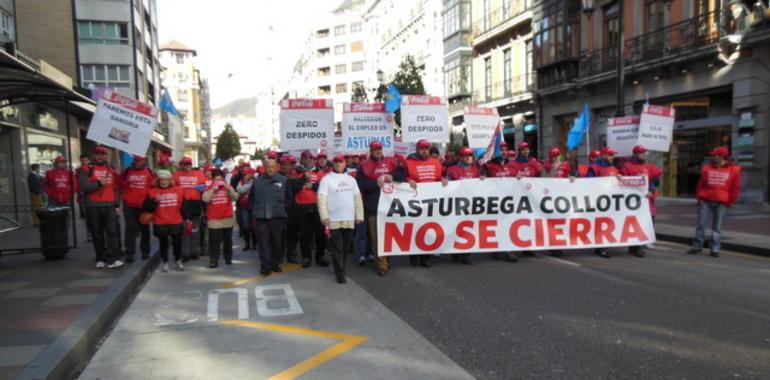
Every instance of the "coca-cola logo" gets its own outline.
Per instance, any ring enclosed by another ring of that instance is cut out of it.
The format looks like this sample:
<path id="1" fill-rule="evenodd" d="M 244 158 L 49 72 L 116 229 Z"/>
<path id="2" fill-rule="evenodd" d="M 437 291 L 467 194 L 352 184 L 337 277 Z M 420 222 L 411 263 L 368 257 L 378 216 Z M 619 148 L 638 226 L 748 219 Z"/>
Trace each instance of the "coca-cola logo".
<path id="1" fill-rule="evenodd" d="M 326 140 L 321 140 L 320 144 L 322 147 L 326 147 L 327 145 L 328 144 Z"/>
<path id="2" fill-rule="evenodd" d="M 395 185 L 392 183 L 384 183 L 382 187 L 382 191 L 384 194 L 388 194 L 388 195 L 393 193 L 395 189 Z"/>

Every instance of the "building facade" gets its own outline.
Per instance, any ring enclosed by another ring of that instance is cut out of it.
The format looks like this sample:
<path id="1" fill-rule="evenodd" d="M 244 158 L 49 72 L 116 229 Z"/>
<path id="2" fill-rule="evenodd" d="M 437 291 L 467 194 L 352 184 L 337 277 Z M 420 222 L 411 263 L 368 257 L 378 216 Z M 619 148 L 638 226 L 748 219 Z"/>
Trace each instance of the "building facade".
<path id="1" fill-rule="evenodd" d="M 463 126 L 464 120 L 463 116 L 464 108 L 472 103 L 472 66 L 473 58 L 472 35 L 472 9 L 470 0 L 444 0 L 442 13 L 443 23 L 445 95 L 448 103 L 450 121 L 452 125 L 450 142 L 464 146 L 466 141 Z"/>
<path id="2" fill-rule="evenodd" d="M 616 114 L 617 69 L 620 56 L 625 64 L 622 108 L 625 114 L 639 114 L 644 103 L 672 106 L 676 111 L 674 139 L 670 152 L 655 155 L 654 159 L 665 169 L 662 191 L 664 196 L 692 197 L 706 152 L 716 146 L 728 146 L 732 156 L 743 168 L 743 201 L 768 201 L 768 135 L 770 104 L 767 85 L 770 81 L 770 33 L 766 2 L 741 2 L 718 0 L 675 0 L 625 1 L 622 8 L 618 1 L 590 1 L 588 9 L 578 0 L 533 0 L 534 17 L 533 63 L 537 73 L 537 92 L 539 96 L 542 150 L 553 145 L 564 147 L 568 130 L 584 103 L 590 107 L 589 145 L 593 148 L 605 145 L 607 119 Z M 582 157 L 586 155 L 585 142 L 579 151 Z M 617 49 L 622 40 L 622 55 Z"/>
<path id="3" fill-rule="evenodd" d="M 538 145 L 536 115 L 537 107 L 534 92 L 534 77 L 532 63 L 532 12 L 530 0 L 472 0 L 472 13 L 474 17 L 471 34 L 473 53 L 472 64 L 473 92 L 472 99 L 475 105 L 497 109 L 504 127 L 503 131 L 506 141 L 510 144 L 527 141 L 536 153 Z"/>

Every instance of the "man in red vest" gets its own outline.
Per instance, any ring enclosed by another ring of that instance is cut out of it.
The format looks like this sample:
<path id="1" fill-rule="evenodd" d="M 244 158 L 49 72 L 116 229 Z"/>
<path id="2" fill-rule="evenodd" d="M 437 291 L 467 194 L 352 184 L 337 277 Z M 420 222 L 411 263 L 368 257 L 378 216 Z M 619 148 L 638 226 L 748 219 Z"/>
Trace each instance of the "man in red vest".
<path id="1" fill-rule="evenodd" d="M 180 162 L 180 170 L 173 172 L 174 185 L 182 188 L 190 206 L 188 210 L 192 227 L 189 234 L 183 234 L 182 239 L 182 251 L 183 263 L 189 259 L 198 260 L 200 252 L 200 230 L 201 218 L 204 206 L 201 196 L 206 179 L 203 173 L 199 170 L 192 167 L 192 159 L 188 157 L 184 157 Z"/>
<path id="2" fill-rule="evenodd" d="M 149 259 L 150 249 L 150 232 L 149 225 L 139 223 L 139 217 L 143 211 L 143 203 L 149 191 L 154 185 L 155 177 L 151 170 L 146 166 L 146 158 L 142 156 L 134 155 L 132 165 L 124 170 L 121 179 L 122 185 L 123 205 L 123 213 L 125 221 L 125 237 L 124 241 L 125 257 L 127 262 L 133 262 L 136 251 L 136 241 L 137 235 L 140 235 L 140 247 L 143 260 Z"/>
<path id="3" fill-rule="evenodd" d="M 563 160 L 561 151 L 559 147 L 552 147 L 549 151 L 549 159 L 542 165 L 542 177 L 553 178 L 571 178 L 572 168 L 570 162 Z"/>
<path id="4" fill-rule="evenodd" d="M 393 174 L 396 172 L 398 165 L 395 158 L 383 156 L 383 145 L 378 141 L 372 141 L 369 146 L 369 158 L 362 161 L 360 164 L 356 179 L 363 198 L 364 208 L 369 235 L 371 250 L 376 258 L 378 269 L 378 275 L 385 276 L 390 267 L 390 260 L 386 257 L 379 257 L 378 253 L 377 228 L 377 211 L 382 184 L 393 182 Z"/>
<path id="5" fill-rule="evenodd" d="M 535 158 L 530 156 L 530 145 L 526 142 L 521 142 L 518 146 L 518 154 L 515 159 L 515 162 L 518 168 L 517 178 L 526 177 L 538 177 L 541 175 L 542 167 L 541 163 Z"/>
<path id="6" fill-rule="evenodd" d="M 653 222 L 656 216 L 657 212 L 655 204 L 655 199 L 657 195 L 657 189 L 660 184 L 663 171 L 655 165 L 646 160 L 647 149 L 641 145 L 636 145 L 632 151 L 633 155 L 621 165 L 620 171 L 623 176 L 646 176 L 648 179 L 648 190 L 647 197 L 649 201 L 649 206 Z M 644 248 L 655 249 L 653 245 L 648 245 Z"/>
<path id="7" fill-rule="evenodd" d="M 721 229 L 726 213 L 726 209 L 732 206 L 737 200 L 740 194 L 741 186 L 741 167 L 731 162 L 729 152 L 726 147 L 718 147 L 709 152 L 712 157 L 712 161 L 704 165 L 696 189 L 696 196 L 699 206 L 697 225 L 692 247 L 687 254 L 698 254 L 703 249 L 705 242 L 705 232 L 710 218 L 712 225 L 712 242 L 710 246 L 710 253 L 712 257 L 719 257 L 721 246 Z"/>
<path id="8" fill-rule="evenodd" d="M 456 164 L 449 166 L 446 171 L 446 178 L 451 181 L 463 180 L 464 179 L 483 178 L 478 167 L 474 161 L 473 150 L 468 147 L 464 147 L 458 150 L 459 159 Z M 469 253 L 463 254 L 452 255 L 453 260 L 469 265 L 473 264 L 470 258 L 472 254 Z"/>
<path id="9" fill-rule="evenodd" d="M 79 187 L 83 192 L 86 211 L 86 220 L 92 234 L 94 248 L 96 253 L 96 269 L 106 268 L 114 269 L 122 267 L 124 263 L 120 258 L 120 247 L 117 226 L 118 222 L 117 211 L 119 207 L 119 199 L 118 192 L 120 187 L 119 176 L 114 167 L 107 162 L 108 150 L 104 147 L 97 147 L 93 149 L 94 160 L 88 170 L 79 172 L 78 181 Z"/>
<path id="10" fill-rule="evenodd" d="M 400 182 L 408 182 L 411 188 L 416 190 L 417 183 L 436 182 L 441 182 L 446 187 L 447 181 L 443 174 L 443 166 L 438 159 L 429 155 L 429 150 L 431 147 L 431 143 L 424 139 L 417 142 L 416 153 L 410 154 L 406 159 L 403 167 L 396 171 L 394 177 L 395 181 Z M 431 266 L 430 255 L 410 255 L 410 261 L 411 265 L 420 265 L 427 268 Z"/>
<path id="11" fill-rule="evenodd" d="M 486 162 L 481 168 L 481 173 L 487 177 L 494 178 L 514 177 L 517 176 L 519 168 L 516 162 L 511 159 L 516 157 L 515 151 L 511 150 L 506 142 L 499 143 L 500 155 Z M 496 260 L 501 259 L 501 253 L 503 259 L 510 262 L 518 262 L 518 253 L 510 251 L 508 252 L 492 252 L 491 257 Z"/>
<path id="12" fill-rule="evenodd" d="M 588 177 L 588 173 L 591 165 L 593 165 L 601 156 L 601 152 L 598 150 L 592 150 L 589 154 L 588 161 L 588 165 L 584 164 L 578 165 L 578 176 L 582 178 Z"/>
<path id="13" fill-rule="evenodd" d="M 67 159 L 63 156 L 58 156 L 54 161 L 54 168 L 46 172 L 42 182 L 42 187 L 48 197 L 48 203 L 52 206 L 70 206 L 72 194 L 77 191 L 77 185 L 73 173 L 66 169 Z"/>

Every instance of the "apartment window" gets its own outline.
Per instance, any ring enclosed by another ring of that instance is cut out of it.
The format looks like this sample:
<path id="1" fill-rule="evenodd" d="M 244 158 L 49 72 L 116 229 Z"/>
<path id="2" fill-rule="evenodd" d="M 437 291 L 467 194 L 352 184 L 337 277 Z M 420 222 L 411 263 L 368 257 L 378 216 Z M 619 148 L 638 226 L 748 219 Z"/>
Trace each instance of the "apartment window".
<path id="1" fill-rule="evenodd" d="M 335 36 L 344 35 L 345 33 L 345 25 L 337 25 L 339 26 L 335 26 L 334 31 Z"/>
<path id="2" fill-rule="evenodd" d="M 335 46 L 335 55 L 341 55 L 346 53 L 346 45 L 339 45 Z"/>
<path id="3" fill-rule="evenodd" d="M 5 10 L 0 9 L 0 32 L 6 41 L 15 41 L 14 34 L 14 18 L 9 14 L 4 11 Z"/>
<path id="4" fill-rule="evenodd" d="M 619 17 L 618 19 L 619 8 L 617 3 L 605 8 L 604 14 L 603 37 L 604 47 L 617 46 L 619 35 Z M 616 50 L 609 49 L 614 58 L 616 54 Z"/>
<path id="5" fill-rule="evenodd" d="M 324 77 L 329 75 L 330 73 L 330 68 L 328 67 L 323 67 L 318 69 L 318 74 L 316 74 L 320 77 Z"/>
<path id="6" fill-rule="evenodd" d="M 356 61 L 351 64 L 351 71 L 356 72 L 363 71 L 364 69 L 364 61 Z"/>
<path id="7" fill-rule="evenodd" d="M 645 32 L 647 33 L 655 31 L 659 29 L 663 28 L 663 24 L 664 6 L 662 0 L 647 0 L 645 3 Z"/>
<path id="8" fill-rule="evenodd" d="M 183 138 L 186 139 L 190 139 L 190 130 L 189 126 L 185 125 L 183 127 Z"/>
<path id="9" fill-rule="evenodd" d="M 185 90 L 178 90 L 177 93 L 177 101 L 181 103 L 184 103 L 188 101 L 188 92 Z"/>
<path id="10" fill-rule="evenodd" d="M 322 48 L 317 50 L 317 56 L 318 58 L 322 58 L 326 57 L 330 55 L 330 49 L 328 48 Z"/>
<path id="11" fill-rule="evenodd" d="M 125 23 L 94 21 L 78 21 L 78 39 L 80 43 L 87 44 L 128 45 L 128 25 Z"/>
<path id="12" fill-rule="evenodd" d="M 350 26 L 350 32 L 353 33 L 362 31 L 362 22 L 352 22 Z"/>
<path id="13" fill-rule="evenodd" d="M 543 9 L 543 15 L 540 20 L 537 29 L 538 31 L 534 38 L 534 61 L 537 68 L 547 65 L 569 58 L 577 57 L 579 54 L 579 38 L 580 8 L 576 6 L 567 6 L 559 2 L 554 2 Z"/>
<path id="14" fill-rule="evenodd" d="M 174 53 L 177 65 L 178 64 L 183 64 L 185 59 L 185 54 L 183 53 Z"/>
<path id="15" fill-rule="evenodd" d="M 503 50 L 503 57 L 504 55 L 503 64 L 503 69 L 504 91 L 506 96 L 511 94 L 512 75 L 511 73 L 512 69 L 511 65 L 512 65 L 511 49 L 510 48 Z"/>
<path id="16" fill-rule="evenodd" d="M 470 57 L 459 57 L 446 63 L 445 68 L 445 80 L 447 92 L 447 97 L 451 97 L 468 94 L 468 87 L 470 84 L 470 74 L 472 66 L 471 59 Z"/>
<path id="17" fill-rule="evenodd" d="M 331 90 L 330 86 L 319 86 L 318 89 L 318 95 L 321 96 L 331 95 Z"/>
<path id="18" fill-rule="evenodd" d="M 485 99 L 491 99 L 492 79 L 492 74 L 491 57 L 487 57 L 484 61 L 485 67 Z"/>
<path id="19" fill-rule="evenodd" d="M 345 83 L 338 83 L 337 85 L 336 83 L 335 89 L 336 93 L 346 93 L 347 91 L 347 84 Z"/>
<path id="20" fill-rule="evenodd" d="M 509 0 L 503 0 L 502 3 L 503 20 L 508 19 L 511 15 L 511 1 Z"/>
<path id="21" fill-rule="evenodd" d="M 483 30 L 487 31 L 490 27 L 491 21 L 491 17 L 490 0 L 483 0 Z"/>
<path id="22" fill-rule="evenodd" d="M 352 82 L 352 89 L 359 88 L 364 89 L 365 91 L 364 82 L 365 81 L 356 81 Z"/>
<path id="23" fill-rule="evenodd" d="M 363 51 L 363 41 L 357 41 L 351 43 L 351 53 L 359 52 Z"/>
<path id="24" fill-rule="evenodd" d="M 335 73 L 338 74 L 343 74 L 347 72 L 347 65 L 345 64 L 339 64 L 335 66 Z"/>
<path id="25" fill-rule="evenodd" d="M 324 29 L 316 31 L 316 37 L 319 38 L 325 38 L 329 36 L 329 29 Z"/>
<path id="26" fill-rule="evenodd" d="M 445 13 L 443 17 L 444 25 L 444 38 L 448 37 L 456 33 L 460 29 L 459 22 L 459 3 L 451 8 Z"/>
<path id="27" fill-rule="evenodd" d="M 131 88 L 131 82 L 129 72 L 129 66 L 125 65 L 101 65 L 85 64 L 81 66 L 81 76 L 84 88 L 92 84 L 97 87 L 118 88 Z"/>

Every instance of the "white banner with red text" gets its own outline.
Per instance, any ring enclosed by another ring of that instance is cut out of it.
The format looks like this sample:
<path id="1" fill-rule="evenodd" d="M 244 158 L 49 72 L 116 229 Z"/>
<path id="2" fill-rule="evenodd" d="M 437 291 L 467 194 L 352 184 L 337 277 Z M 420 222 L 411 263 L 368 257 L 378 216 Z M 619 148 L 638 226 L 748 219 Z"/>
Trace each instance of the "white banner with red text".
<path id="1" fill-rule="evenodd" d="M 334 133 L 334 112 L 332 99 L 285 99 L 280 102 L 281 110 L 279 114 L 280 126 L 280 146 L 282 150 L 327 149 L 333 141 Z"/>
<path id="2" fill-rule="evenodd" d="M 404 95 L 401 99 L 401 123 L 402 129 L 401 133 L 403 142 L 416 142 L 423 139 L 433 143 L 444 143 L 449 141 L 450 130 L 447 104 L 444 98 L 434 96 Z"/>
<path id="3" fill-rule="evenodd" d="M 374 141 L 379 141 L 383 147 L 383 153 L 386 155 L 393 155 L 393 114 L 386 112 L 385 107 L 383 103 L 344 103 L 343 108 L 342 133 L 343 140 L 342 143 L 343 151 L 348 154 L 355 154 L 368 153 L 370 143 Z"/>
<path id="4" fill-rule="evenodd" d="M 147 152 L 157 120 L 157 109 L 153 106 L 122 95 L 112 90 L 108 90 L 103 92 L 98 102 L 97 108 L 91 121 L 86 138 L 114 148 L 130 154 L 145 156 Z"/>
<path id="5" fill-rule="evenodd" d="M 420 183 L 414 191 L 406 184 L 386 184 L 382 190 L 378 207 L 377 230 L 378 253 L 382 256 L 401 256 L 415 254 L 456 254 L 460 253 L 612 247 L 641 245 L 655 242 L 655 234 L 646 193 L 648 189 L 647 177 L 601 177 L 577 179 L 572 183 L 568 179 L 548 178 L 493 178 L 450 181 L 446 187 L 439 183 Z"/>
<path id="6" fill-rule="evenodd" d="M 495 133 L 496 129 L 500 122 L 500 118 L 496 108 L 486 108 L 474 106 L 466 106 L 464 113 L 464 120 L 468 143 L 469 148 L 487 148 Z"/>

